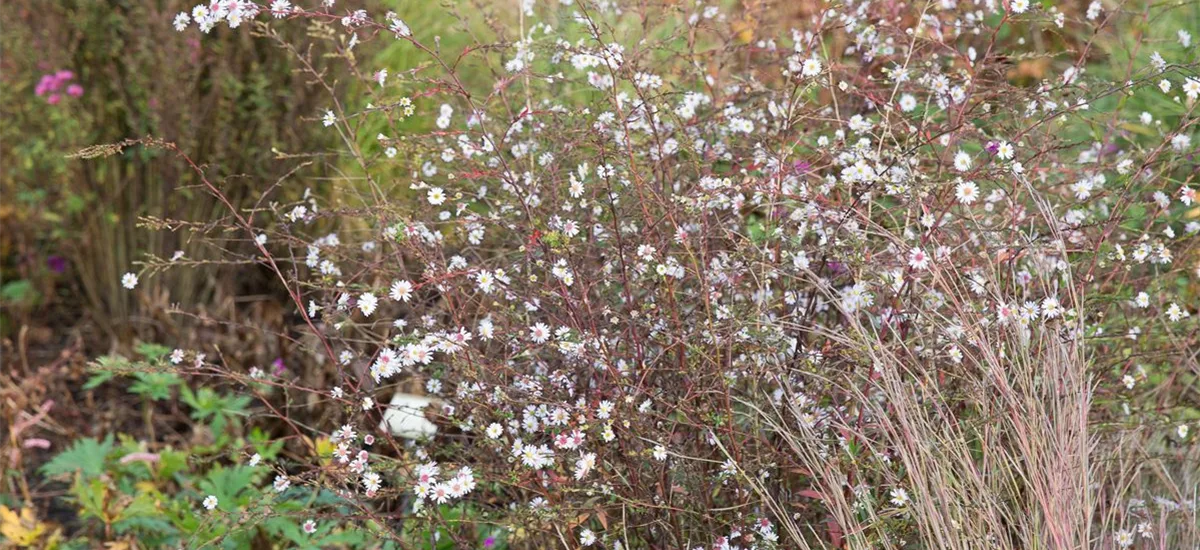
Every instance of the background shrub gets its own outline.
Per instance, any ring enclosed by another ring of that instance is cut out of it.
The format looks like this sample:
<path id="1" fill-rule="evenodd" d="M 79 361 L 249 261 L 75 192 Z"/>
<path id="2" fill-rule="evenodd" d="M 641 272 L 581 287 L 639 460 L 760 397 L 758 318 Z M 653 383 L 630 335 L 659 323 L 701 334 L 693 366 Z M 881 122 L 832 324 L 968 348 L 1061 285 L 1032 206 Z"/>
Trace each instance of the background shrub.
<path id="1" fill-rule="evenodd" d="M 166 320 L 164 313 L 171 304 L 228 310 L 233 297 L 272 292 L 255 270 L 225 254 L 246 252 L 246 244 L 224 238 L 203 246 L 191 235 L 212 230 L 228 216 L 180 164 L 156 151 L 132 150 L 118 158 L 82 162 L 67 155 L 90 145 L 149 135 L 172 141 L 201 158 L 236 206 L 251 206 L 264 182 L 274 181 L 287 171 L 276 158 L 315 149 L 329 140 L 309 132 L 301 119 L 315 111 L 315 92 L 297 72 L 302 63 L 293 54 L 247 31 L 220 31 L 204 39 L 174 32 L 170 17 L 185 6 L 183 2 L 16 2 L 3 5 L 5 51 L 38 53 L 6 56 L 3 92 L 4 217 L 5 331 L 15 338 L 14 317 L 22 325 L 73 325 L 82 316 L 82 329 L 102 331 L 88 338 L 89 344 L 130 343 L 135 335 L 163 334 L 185 326 L 187 319 Z M 147 254 L 168 259 L 181 250 L 196 268 L 155 276 L 134 315 L 135 299 L 121 289 L 121 276 Z M 53 104 L 35 90 L 41 76 L 67 70 L 83 93 L 76 98 L 61 91 Z M 308 55 L 318 61 L 326 46 L 317 39 Z M 43 337 L 66 343 L 66 331 Z M 298 27 L 288 34 L 302 36 L 306 30 Z"/>

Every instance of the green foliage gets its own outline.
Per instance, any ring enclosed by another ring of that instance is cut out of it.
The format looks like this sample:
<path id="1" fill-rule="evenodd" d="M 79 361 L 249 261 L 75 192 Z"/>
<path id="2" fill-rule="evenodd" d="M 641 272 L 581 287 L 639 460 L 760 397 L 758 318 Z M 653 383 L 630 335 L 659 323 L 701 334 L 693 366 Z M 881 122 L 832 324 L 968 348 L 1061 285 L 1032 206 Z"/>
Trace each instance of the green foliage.
<path id="1" fill-rule="evenodd" d="M 35 302 L 39 296 L 31 281 L 22 279 L 5 283 L 0 289 L 0 300 L 6 303 L 12 302 L 21 303 Z"/>
<path id="2" fill-rule="evenodd" d="M 42 467 L 40 471 L 47 476 L 54 476 L 67 473 L 79 472 L 85 477 L 93 477 L 101 475 L 104 471 L 105 459 L 113 447 L 113 437 L 110 435 L 102 441 L 92 438 L 85 438 L 77 441 L 66 451 L 56 456 L 49 462 Z"/>
<path id="3" fill-rule="evenodd" d="M 111 539 L 137 540 L 140 547 L 238 548 L 261 547 L 310 549 L 331 548 L 401 548 L 396 542 L 383 536 L 384 530 L 371 522 L 358 526 L 342 521 L 317 520 L 315 534 L 305 533 L 302 527 L 307 520 L 350 513 L 347 502 L 326 488 L 294 485 L 282 494 L 273 490 L 272 480 L 284 463 L 279 460 L 285 442 L 255 425 L 243 437 L 236 435 L 250 414 L 252 398 L 207 387 L 192 388 L 179 373 L 165 370 L 169 348 L 145 343 L 137 346 L 138 360 L 109 355 L 94 362 L 90 389 L 127 377 L 133 380 L 126 391 L 145 407 L 175 397 L 187 408 L 195 431 L 215 434 L 213 444 L 194 444 L 182 450 L 166 445 L 149 452 L 147 442 L 126 434 L 109 435 L 102 440 L 83 437 L 39 470 L 48 480 L 69 481 L 69 488 L 59 501 L 74 508 L 74 538 L 64 548 L 89 548 Z M 450 524 L 478 522 L 480 511 L 460 506 L 443 506 L 437 511 Z M 482 525 L 476 531 L 480 548 L 487 537 L 494 538 L 494 548 L 506 548 L 506 530 Z M 415 522 L 401 531 L 423 545 L 438 534 Z M 443 532 L 435 548 L 454 548 L 454 539 Z M 207 510 L 201 504 L 208 495 L 218 498 L 216 510 Z M 262 461 L 252 467 L 246 457 L 258 453 Z"/>
<path id="4" fill-rule="evenodd" d="M 109 435 L 102 440 L 83 437 L 39 469 L 48 480 L 70 479 L 69 491 L 60 500 L 76 509 L 78 535 L 71 543 L 87 546 L 116 537 L 137 540 L 142 547 L 192 547 L 245 548 L 264 538 L 288 548 L 362 547 L 374 539 L 364 530 L 344 530 L 335 523 L 322 523 L 314 535 L 305 534 L 301 527 L 314 506 L 339 506 L 343 502 L 324 489 L 295 488 L 278 495 L 270 485 L 275 472 L 266 465 L 277 459 L 285 443 L 254 426 L 244 438 L 235 435 L 250 410 L 251 398 L 205 387 L 193 390 L 179 373 L 167 370 L 169 349 L 155 344 L 139 344 L 135 349 L 140 358 L 133 360 L 118 356 L 102 357 L 93 364 L 94 374 L 87 384 L 88 390 L 127 376 L 133 380 L 127 392 L 146 406 L 172 398 L 178 388 L 179 401 L 189 409 L 195 430 L 214 433 L 215 443 L 180 449 L 167 446 L 150 453 L 147 443 L 125 434 Z M 205 510 L 201 503 L 208 494 L 218 498 L 217 510 Z M 258 452 L 264 462 L 252 467 L 244 458 Z M 255 519 L 246 522 L 243 513 Z"/>
<path id="5" fill-rule="evenodd" d="M 171 396 L 171 390 L 181 383 L 181 379 L 174 373 L 165 372 L 163 373 L 136 373 L 132 376 L 138 380 L 130 388 L 130 392 L 150 399 L 155 401 L 167 399 Z"/>
<path id="6" fill-rule="evenodd" d="M 237 423 L 239 419 L 246 416 L 246 409 L 252 399 L 242 395 L 222 395 L 209 388 L 200 388 L 196 393 L 184 385 L 181 389 L 181 400 L 192 409 L 191 417 L 196 420 L 208 422 L 213 432 L 221 443 L 228 435 L 225 429 L 232 423 Z"/>

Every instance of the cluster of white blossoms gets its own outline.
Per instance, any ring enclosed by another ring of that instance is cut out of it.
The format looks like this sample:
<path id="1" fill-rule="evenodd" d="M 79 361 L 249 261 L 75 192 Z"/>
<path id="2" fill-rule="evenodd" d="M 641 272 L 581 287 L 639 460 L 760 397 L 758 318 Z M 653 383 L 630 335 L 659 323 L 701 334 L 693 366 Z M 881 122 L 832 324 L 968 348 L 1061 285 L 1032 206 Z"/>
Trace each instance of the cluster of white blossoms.
<path id="1" fill-rule="evenodd" d="M 476 484 L 473 472 L 470 467 L 463 466 L 451 478 L 439 481 L 438 477 L 442 471 L 436 462 L 430 462 L 419 465 L 415 471 L 416 483 L 412 491 L 418 499 L 414 506 L 418 509 L 427 502 L 440 505 L 465 496 L 475 489 Z"/>
<path id="2" fill-rule="evenodd" d="M 704 539 L 714 548 L 771 548 L 795 518 L 824 526 L 827 502 L 812 499 L 767 506 L 762 494 L 812 494 L 811 464 L 781 446 L 773 430 L 796 429 L 810 440 L 801 450 L 857 481 L 853 505 L 910 527 L 925 498 L 881 430 L 884 374 L 923 389 L 935 379 L 968 410 L 978 401 L 956 385 L 990 371 L 988 360 L 1036 354 L 1051 340 L 1096 347 L 1094 374 L 1124 419 L 1137 414 L 1129 404 L 1195 343 L 1199 257 L 1192 111 L 1200 100 L 1200 80 L 1185 71 L 1189 46 L 1143 55 L 1124 84 L 1105 82 L 1080 66 L 1054 65 L 1027 85 L 1006 81 L 1007 62 L 989 43 L 999 24 L 1092 31 L 1104 18 L 1100 3 L 1077 19 L 1031 2 L 936 3 L 906 22 L 886 6 L 866 0 L 825 7 L 802 27 L 773 36 L 730 16 L 704 2 L 686 2 L 641 20 L 675 25 L 664 40 L 615 36 L 610 26 L 644 5 L 573 1 L 522 4 L 522 33 L 461 53 L 466 67 L 483 61 L 482 87 L 441 56 L 414 72 L 389 65 L 355 66 L 368 95 L 320 108 L 312 127 L 348 140 L 353 171 L 336 199 L 307 192 L 301 200 L 271 202 L 251 214 L 255 241 L 277 264 L 315 341 L 314 361 L 336 369 L 336 387 L 305 388 L 327 405 L 333 466 L 320 470 L 368 511 L 402 493 L 416 495 L 413 515 L 434 521 L 442 506 L 466 501 L 516 520 L 569 518 L 581 545 L 622 547 L 623 527 L 649 524 L 637 536 L 672 537 L 671 548 Z M 452 49 L 396 17 L 278 0 L 267 5 L 231 0 L 207 3 L 175 18 L 178 29 L 312 16 L 336 26 L 348 51 L 360 40 L 398 41 L 418 56 Z M 417 410 L 437 401 L 423 439 L 388 431 L 388 400 L 401 386 L 423 390 Z M 1110 94 L 1179 94 L 1160 113 L 1144 115 L 1101 101 Z M 1035 44 L 1008 37 L 1004 56 L 1039 58 Z M 353 428 L 378 424 L 395 445 L 383 450 Z M 750 419 L 758 409 L 787 412 L 770 430 Z M 1172 418 L 1167 436 L 1186 441 L 1188 420 Z M 707 519 L 664 534 L 674 515 Z M 618 529 L 611 525 L 631 508 L 638 517 Z M 1133 545 L 1131 530 L 1114 534 L 1117 546 Z M 884 351 L 905 369 L 870 358 Z M 293 477 L 281 474 L 274 488 L 287 491 Z M 132 291 L 139 279 L 130 272 L 122 283 Z"/>

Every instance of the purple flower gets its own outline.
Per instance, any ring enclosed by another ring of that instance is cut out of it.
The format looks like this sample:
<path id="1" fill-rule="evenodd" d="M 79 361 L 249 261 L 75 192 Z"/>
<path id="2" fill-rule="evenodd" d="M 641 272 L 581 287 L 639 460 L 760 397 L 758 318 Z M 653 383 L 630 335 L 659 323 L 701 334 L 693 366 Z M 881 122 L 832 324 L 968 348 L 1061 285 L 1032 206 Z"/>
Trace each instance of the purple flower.
<path id="1" fill-rule="evenodd" d="M 47 98 L 47 102 L 52 105 L 57 104 L 62 100 L 62 95 L 57 92 L 68 82 L 74 78 L 74 72 L 67 70 L 59 70 L 52 74 L 44 74 L 39 81 L 35 89 L 35 94 L 40 97 L 49 94 Z M 72 97 L 80 97 L 84 91 L 81 85 L 76 84 L 72 84 L 66 87 L 66 94 Z"/>
<path id="2" fill-rule="evenodd" d="M 485 539 L 484 543 L 484 547 L 486 548 L 490 548 L 494 546 L 496 542 L 496 541 L 495 537 L 490 536 Z"/>
<path id="3" fill-rule="evenodd" d="M 47 267 L 56 273 L 61 273 L 65 272 L 67 265 L 67 260 L 60 256 L 56 255 L 52 255 L 47 258 Z"/>
<path id="4" fill-rule="evenodd" d="M 272 365 L 274 368 L 274 372 L 275 376 L 279 376 L 283 374 L 287 370 L 282 358 L 280 357 L 275 359 Z"/>
<path id="5" fill-rule="evenodd" d="M 989 142 L 986 146 L 986 150 L 991 154 L 996 154 L 999 148 L 999 144 L 995 142 Z"/>
<path id="6" fill-rule="evenodd" d="M 36 95 L 40 97 L 50 92 L 55 91 L 58 87 L 58 82 L 50 75 L 43 75 L 35 89 Z"/>
<path id="7" fill-rule="evenodd" d="M 811 164 L 806 161 L 795 161 L 793 164 L 793 169 L 796 174 L 802 174 L 806 173 L 811 168 Z"/>

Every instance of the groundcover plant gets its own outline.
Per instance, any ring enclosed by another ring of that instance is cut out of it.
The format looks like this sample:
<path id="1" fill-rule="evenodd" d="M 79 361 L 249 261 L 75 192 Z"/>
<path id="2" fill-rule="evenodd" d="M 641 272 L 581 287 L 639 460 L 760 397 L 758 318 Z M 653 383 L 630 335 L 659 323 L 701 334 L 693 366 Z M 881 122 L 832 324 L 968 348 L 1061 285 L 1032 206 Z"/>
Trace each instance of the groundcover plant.
<path id="1" fill-rule="evenodd" d="M 1054 548 L 1193 548 L 1200 540 L 1198 520 L 1200 365 L 1200 215 L 1196 129 L 1199 8 L 1190 2 L 971 0 L 704 3 L 693 0 L 533 0 L 366 7 L 348 1 L 217 0 L 173 17 L 182 34 L 245 32 L 302 60 L 309 85 L 327 91 L 327 105 L 302 122 L 340 140 L 333 150 L 278 155 L 295 170 L 265 183 L 254 208 L 229 206 L 220 224 L 147 223 L 146 231 L 181 231 L 218 249 L 255 251 L 228 258 L 270 274 L 289 299 L 283 308 L 296 320 L 287 367 L 232 363 L 219 348 L 186 349 L 169 340 L 146 344 L 137 357 L 96 360 L 97 383 L 128 376 L 180 403 L 216 438 L 169 467 L 154 442 L 89 440 L 94 469 L 56 461 L 46 474 L 74 479 L 69 496 L 101 521 L 59 535 L 155 546 L 431 548 Z M 87 148 L 78 163 L 137 147 L 166 151 L 217 199 L 225 182 L 207 176 L 206 160 L 157 136 Z M 128 267 L 127 292 L 166 270 L 191 268 L 187 257 L 148 257 Z M 331 79 L 320 64 L 341 64 L 353 78 Z M 335 177 L 311 175 L 314 161 L 337 165 Z M 316 40 L 335 53 L 309 55 Z"/>

